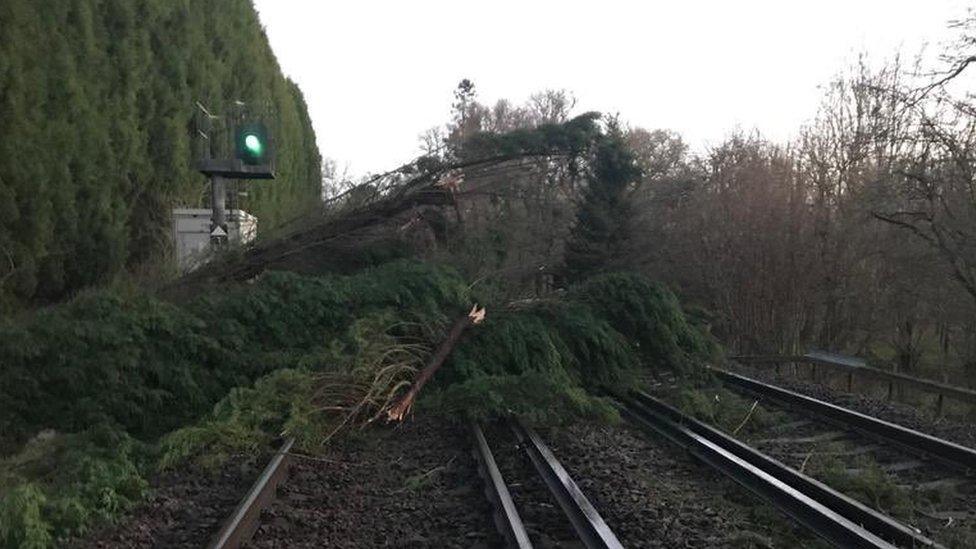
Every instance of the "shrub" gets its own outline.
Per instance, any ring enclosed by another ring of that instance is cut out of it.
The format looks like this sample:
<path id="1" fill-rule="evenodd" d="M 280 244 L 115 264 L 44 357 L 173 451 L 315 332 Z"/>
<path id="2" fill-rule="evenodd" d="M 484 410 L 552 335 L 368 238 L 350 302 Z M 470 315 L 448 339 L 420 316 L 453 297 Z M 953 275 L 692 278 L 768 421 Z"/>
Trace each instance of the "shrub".
<path id="1" fill-rule="evenodd" d="M 159 434 L 180 424 L 205 407 L 227 387 L 245 382 L 251 372 L 234 367 L 233 356 L 206 332 L 206 325 L 199 319 L 175 306 L 144 296 L 126 299 L 108 292 L 85 294 L 68 305 L 41 312 L 24 324 L 6 323 L 0 327 L 0 420 L 4 436 L 19 440 L 41 429 L 51 428 L 61 431 L 76 431 L 101 422 L 116 422 L 132 433 L 141 436 Z"/>

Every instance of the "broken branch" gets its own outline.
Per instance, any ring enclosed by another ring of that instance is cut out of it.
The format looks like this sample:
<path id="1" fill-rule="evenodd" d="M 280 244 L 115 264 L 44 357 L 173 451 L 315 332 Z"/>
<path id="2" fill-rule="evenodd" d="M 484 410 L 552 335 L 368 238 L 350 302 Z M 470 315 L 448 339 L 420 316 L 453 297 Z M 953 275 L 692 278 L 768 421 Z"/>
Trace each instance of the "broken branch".
<path id="1" fill-rule="evenodd" d="M 428 363 L 418 375 L 408 392 L 387 410 L 387 421 L 401 421 L 409 412 L 419 392 L 446 360 L 460 339 L 463 333 L 468 327 L 482 322 L 485 316 L 485 308 L 480 309 L 476 303 L 468 314 L 456 320 L 445 338 L 432 356 Z"/>

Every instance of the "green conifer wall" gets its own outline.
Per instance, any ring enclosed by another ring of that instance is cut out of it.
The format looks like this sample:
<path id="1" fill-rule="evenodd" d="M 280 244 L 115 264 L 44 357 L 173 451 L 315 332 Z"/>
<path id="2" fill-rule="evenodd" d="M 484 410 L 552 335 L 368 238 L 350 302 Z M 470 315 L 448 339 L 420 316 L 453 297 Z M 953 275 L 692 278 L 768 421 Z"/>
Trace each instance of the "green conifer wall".
<path id="1" fill-rule="evenodd" d="M 278 180 L 250 183 L 247 206 L 265 229 L 298 214 L 317 200 L 320 192 L 320 158 L 302 94 L 295 84 L 283 76 L 250 0 L 2 0 L 0 8 L 0 311 L 4 302 L 56 299 L 156 257 L 167 247 L 171 207 L 204 204 L 206 180 L 194 170 L 194 119 L 197 100 L 216 113 L 230 111 L 235 100 L 267 107 L 277 148 Z"/>

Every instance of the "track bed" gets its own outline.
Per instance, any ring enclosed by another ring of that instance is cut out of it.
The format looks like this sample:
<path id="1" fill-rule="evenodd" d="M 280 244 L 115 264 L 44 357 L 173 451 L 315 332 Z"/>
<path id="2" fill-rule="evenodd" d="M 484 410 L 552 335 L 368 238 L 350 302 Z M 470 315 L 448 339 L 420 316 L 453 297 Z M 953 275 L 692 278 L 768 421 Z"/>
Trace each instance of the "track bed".
<path id="1" fill-rule="evenodd" d="M 200 548 L 216 533 L 263 468 L 269 457 L 262 456 L 242 460 L 232 461 L 222 466 L 216 471 L 199 470 L 190 466 L 158 475 L 152 482 L 152 497 L 115 525 L 102 528 L 81 539 L 66 541 L 63 546 L 75 548 Z"/>
<path id="2" fill-rule="evenodd" d="M 263 513 L 255 537 L 245 546 L 254 548 L 289 547 L 454 547 L 461 548 L 498 547 L 501 542 L 491 521 L 491 509 L 482 492 L 467 430 L 464 426 L 428 419 L 415 419 L 395 429 L 376 430 L 348 437 L 323 456 L 312 459 L 298 457 L 294 459 L 290 478 L 279 488 L 277 501 Z"/>
<path id="3" fill-rule="evenodd" d="M 823 546 L 775 510 L 749 495 L 722 475 L 698 463 L 665 440 L 655 439 L 627 425 L 605 425 L 580 424 L 561 429 L 555 429 L 545 433 L 547 441 L 626 547 L 689 547 L 778 547 L 800 544 L 805 547 Z"/>
<path id="4" fill-rule="evenodd" d="M 746 378 L 716 371 L 717 377 L 730 389 L 755 405 L 761 402 L 766 410 L 774 410 L 773 422 L 769 417 L 757 426 L 738 433 L 736 437 L 766 455 L 833 488 L 918 534 L 900 533 L 866 516 L 845 515 L 887 541 L 903 546 L 925 546 L 942 544 L 947 547 L 972 547 L 976 485 L 972 476 L 973 451 L 932 437 L 903 429 L 898 424 L 875 421 L 875 416 L 863 410 L 858 414 L 793 393 Z M 662 385 L 657 394 L 666 399 L 674 395 L 674 390 Z M 866 402 L 851 395 L 846 398 L 835 395 L 835 402 L 846 400 Z M 938 424 L 929 424 L 930 432 L 938 430 Z M 739 427 L 745 426 L 751 411 Z"/>

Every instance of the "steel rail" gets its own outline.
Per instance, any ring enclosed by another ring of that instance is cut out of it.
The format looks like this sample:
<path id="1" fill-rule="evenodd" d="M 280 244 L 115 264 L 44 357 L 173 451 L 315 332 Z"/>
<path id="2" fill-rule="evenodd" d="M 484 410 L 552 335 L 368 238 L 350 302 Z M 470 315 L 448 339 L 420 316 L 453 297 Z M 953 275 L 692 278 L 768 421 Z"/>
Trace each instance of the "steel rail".
<path id="1" fill-rule="evenodd" d="M 944 395 L 962 402 L 976 405 L 976 391 L 969 389 L 953 386 L 928 379 L 920 378 L 878 368 L 867 365 L 863 359 L 824 352 L 812 351 L 804 355 L 741 355 L 729 357 L 734 361 L 746 364 L 808 363 L 814 365 L 823 365 L 844 371 L 850 375 L 859 375 L 893 383 L 906 384 L 914 389 L 938 395 Z"/>
<path id="2" fill-rule="evenodd" d="M 910 547 L 941 547 L 914 529 L 886 516 L 767 456 L 712 427 L 687 416 L 676 409 L 643 393 L 635 393 L 634 399 L 626 399 L 622 410 L 626 416 L 641 426 L 659 433 L 685 448 L 694 455 L 774 505 L 819 536 L 838 547 L 893 547 L 897 544 Z"/>
<path id="3" fill-rule="evenodd" d="M 277 487 L 288 475 L 291 460 L 289 453 L 295 442 L 293 438 L 289 438 L 282 445 L 255 482 L 245 497 L 208 546 L 211 549 L 236 549 L 251 539 L 257 527 L 262 510 L 268 506 L 273 501 Z"/>
<path id="4" fill-rule="evenodd" d="M 512 428 L 539 474 L 570 521 L 583 544 L 589 549 L 622 549 L 622 545 L 606 523 L 542 440 L 533 430 L 516 422 L 512 424 Z"/>
<path id="5" fill-rule="evenodd" d="M 472 434 L 475 440 L 475 452 L 479 465 L 479 471 L 485 483 L 485 493 L 495 509 L 493 516 L 496 527 L 505 539 L 508 547 L 512 547 L 520 549 L 531 549 L 532 545 L 507 487 L 499 470 L 481 427 L 476 423 L 471 426 Z"/>
<path id="6" fill-rule="evenodd" d="M 876 418 L 820 400 L 734 373 L 714 368 L 711 370 L 725 383 L 745 390 L 757 396 L 771 399 L 790 407 L 814 414 L 832 422 L 876 438 L 880 438 L 910 450 L 924 454 L 963 471 L 967 474 L 976 474 L 976 450 L 899 425 Z"/>

